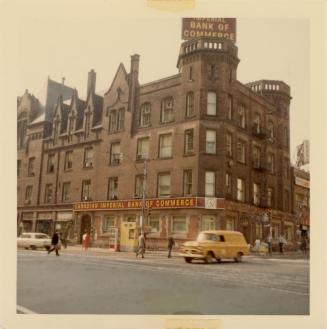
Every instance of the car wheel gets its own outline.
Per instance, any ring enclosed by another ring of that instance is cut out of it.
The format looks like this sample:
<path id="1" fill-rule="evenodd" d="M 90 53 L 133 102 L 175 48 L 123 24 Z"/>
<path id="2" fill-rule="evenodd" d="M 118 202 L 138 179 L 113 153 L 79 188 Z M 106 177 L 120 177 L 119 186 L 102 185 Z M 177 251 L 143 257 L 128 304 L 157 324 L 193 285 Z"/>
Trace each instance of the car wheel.
<path id="1" fill-rule="evenodd" d="M 36 246 L 32 245 L 29 247 L 33 250 L 36 250 L 37 249 Z"/>
<path id="2" fill-rule="evenodd" d="M 242 262 L 242 253 L 240 252 L 238 252 L 235 258 L 234 257 L 235 262 Z"/>
<path id="3" fill-rule="evenodd" d="M 186 263 L 191 263 L 192 259 L 193 258 L 187 257 L 184 258 L 184 259 Z"/>
<path id="4" fill-rule="evenodd" d="M 206 257 L 205 260 L 206 263 L 211 264 L 213 261 L 213 255 L 211 251 L 209 252 L 208 253 Z"/>

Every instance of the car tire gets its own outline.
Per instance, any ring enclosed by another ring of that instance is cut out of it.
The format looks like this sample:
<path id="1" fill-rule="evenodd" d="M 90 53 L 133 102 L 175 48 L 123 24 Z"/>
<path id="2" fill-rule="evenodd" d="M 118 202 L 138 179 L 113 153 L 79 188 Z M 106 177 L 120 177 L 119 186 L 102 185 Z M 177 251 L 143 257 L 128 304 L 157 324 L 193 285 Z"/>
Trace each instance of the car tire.
<path id="1" fill-rule="evenodd" d="M 210 250 L 206 256 L 205 261 L 205 263 L 210 264 L 213 262 L 213 254 Z"/>
<path id="2" fill-rule="evenodd" d="M 186 263 L 191 263 L 192 259 L 193 258 L 187 257 L 184 258 L 184 259 Z"/>
<path id="3" fill-rule="evenodd" d="M 238 252 L 235 258 L 234 257 L 235 262 L 242 262 L 242 253 L 240 252 Z"/>
<path id="4" fill-rule="evenodd" d="M 32 245 L 31 244 L 30 249 L 35 250 L 37 249 L 36 246 Z"/>

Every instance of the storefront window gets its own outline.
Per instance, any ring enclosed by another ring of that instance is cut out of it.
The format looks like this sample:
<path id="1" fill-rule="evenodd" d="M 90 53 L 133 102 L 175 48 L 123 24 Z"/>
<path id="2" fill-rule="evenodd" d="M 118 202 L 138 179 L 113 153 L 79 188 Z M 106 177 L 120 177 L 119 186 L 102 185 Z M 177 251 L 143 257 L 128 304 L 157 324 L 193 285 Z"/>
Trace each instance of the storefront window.
<path id="1" fill-rule="evenodd" d="M 174 216 L 172 220 L 172 232 L 175 233 L 186 233 L 186 218 L 182 216 Z"/>
<path id="2" fill-rule="evenodd" d="M 216 228 L 216 218 L 213 216 L 202 216 L 202 231 L 211 230 L 215 230 Z"/>
<path id="3" fill-rule="evenodd" d="M 150 217 L 149 220 L 149 225 L 151 228 L 151 232 L 155 233 L 160 231 L 160 221 L 159 217 Z"/>
<path id="4" fill-rule="evenodd" d="M 107 232 L 111 229 L 109 228 L 115 227 L 115 218 L 112 216 L 105 216 L 103 220 L 103 222 L 102 229 L 103 233 Z"/>

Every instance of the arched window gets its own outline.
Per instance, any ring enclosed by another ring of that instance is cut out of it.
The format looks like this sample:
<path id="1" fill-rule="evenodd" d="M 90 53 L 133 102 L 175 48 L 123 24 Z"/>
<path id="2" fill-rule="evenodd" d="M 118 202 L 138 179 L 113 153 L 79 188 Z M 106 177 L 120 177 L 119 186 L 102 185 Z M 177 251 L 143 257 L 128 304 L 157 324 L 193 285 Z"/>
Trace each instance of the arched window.
<path id="1" fill-rule="evenodd" d="M 139 124 L 141 128 L 142 127 L 149 126 L 151 122 L 151 104 L 149 103 L 145 103 L 141 105 L 140 112 L 140 120 Z"/>

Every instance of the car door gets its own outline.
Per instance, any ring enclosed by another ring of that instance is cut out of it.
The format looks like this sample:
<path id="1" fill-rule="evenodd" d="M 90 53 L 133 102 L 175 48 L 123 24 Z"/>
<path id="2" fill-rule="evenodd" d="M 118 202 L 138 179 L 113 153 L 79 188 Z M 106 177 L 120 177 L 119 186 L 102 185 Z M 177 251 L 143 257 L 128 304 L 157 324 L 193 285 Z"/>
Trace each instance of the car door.
<path id="1" fill-rule="evenodd" d="M 216 257 L 221 259 L 226 257 L 225 239 L 224 235 L 223 234 L 219 234 L 215 237 L 217 237 L 216 247 L 217 253 L 216 252 Z"/>

